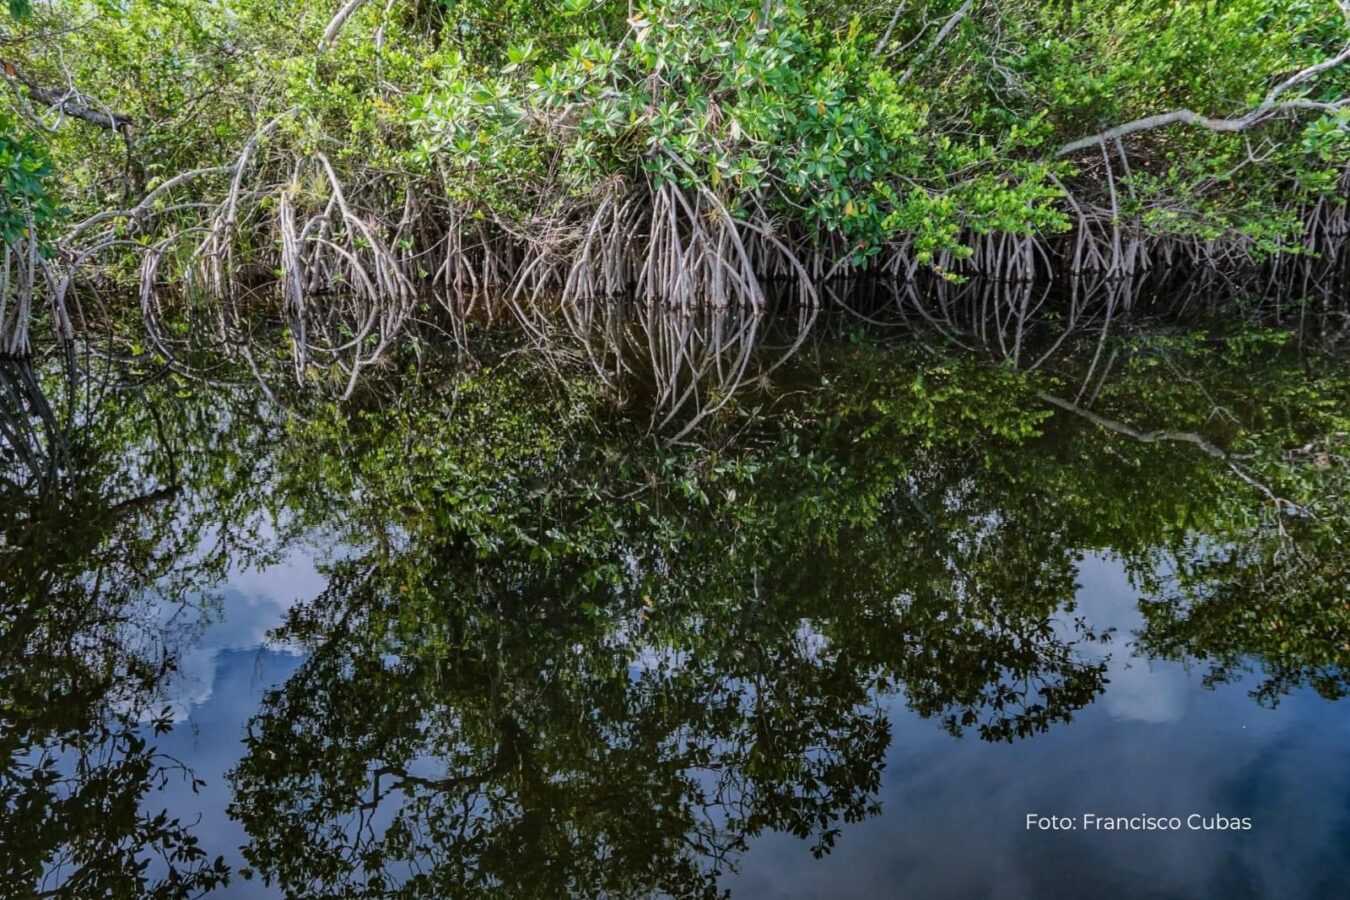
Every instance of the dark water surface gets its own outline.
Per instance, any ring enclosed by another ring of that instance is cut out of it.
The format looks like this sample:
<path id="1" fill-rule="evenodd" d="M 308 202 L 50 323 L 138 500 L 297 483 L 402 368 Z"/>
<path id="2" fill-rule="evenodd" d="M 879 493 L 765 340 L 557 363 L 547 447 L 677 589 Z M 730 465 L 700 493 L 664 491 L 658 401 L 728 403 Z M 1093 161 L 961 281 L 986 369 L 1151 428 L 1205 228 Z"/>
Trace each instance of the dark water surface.
<path id="1" fill-rule="evenodd" d="M 264 392 L 245 367 L 188 368 L 124 347 L 118 360 L 83 357 L 74 383 L 56 365 L 0 372 L 0 897 L 730 896 L 752 898 L 1342 898 L 1350 881 L 1350 723 L 1347 707 L 1350 373 L 1332 337 L 1256 318 L 1053 303 L 1031 318 L 1024 301 L 978 298 L 880 326 L 855 316 L 674 316 L 602 306 L 526 337 L 483 328 L 459 352 L 407 351 L 380 363 L 350 400 L 335 402 L 322 372 L 301 389 L 281 364 Z M 1086 815 L 1179 818 L 1179 830 L 1089 830 Z M 1074 830 L 1028 828 L 1027 815 L 1067 817 Z"/>

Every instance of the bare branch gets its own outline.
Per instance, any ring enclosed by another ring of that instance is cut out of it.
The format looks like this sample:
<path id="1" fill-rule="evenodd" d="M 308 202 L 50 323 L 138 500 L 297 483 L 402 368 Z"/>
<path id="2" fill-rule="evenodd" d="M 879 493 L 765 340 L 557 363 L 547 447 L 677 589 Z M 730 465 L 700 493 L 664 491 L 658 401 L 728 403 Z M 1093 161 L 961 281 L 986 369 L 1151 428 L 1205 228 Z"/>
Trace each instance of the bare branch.
<path id="1" fill-rule="evenodd" d="M 364 4 L 367 0 L 349 0 L 346 4 L 341 8 L 330 22 L 320 40 L 318 47 L 319 52 L 323 52 L 335 40 L 349 18 Z"/>
<path id="2" fill-rule="evenodd" d="M 1243 116 L 1229 118 L 1205 116 L 1188 109 L 1175 110 L 1137 119 L 1063 145 L 1054 155 L 1060 157 L 1107 143 L 1135 133 L 1176 124 L 1188 124 L 1220 132 L 1242 132 L 1287 112 L 1303 110 L 1332 112 L 1350 105 L 1350 98 L 1345 98 L 1329 103 L 1300 99 L 1276 102 L 1284 92 L 1350 60 L 1350 43 L 1338 55 L 1299 71 L 1272 88 L 1260 105 Z"/>
<path id="3" fill-rule="evenodd" d="M 975 0 L 968 0 L 947 20 L 929 45 L 907 69 L 900 78 L 901 83 L 907 82 L 913 74 L 918 64 L 933 54 L 962 20 L 969 14 L 973 7 Z"/>
<path id="4" fill-rule="evenodd" d="M 1189 443 L 1198 447 L 1210 456 L 1227 461 L 1250 458 L 1240 454 L 1231 454 L 1215 445 L 1199 434 L 1190 432 L 1159 430 L 1147 432 L 1141 431 L 1125 423 L 1102 416 L 1065 399 L 1038 390 L 1037 396 L 1045 402 L 1083 418 L 1095 425 L 1143 443 L 1172 442 Z"/>
<path id="5" fill-rule="evenodd" d="M 24 86 L 28 92 L 28 96 L 37 101 L 70 116 L 113 131 L 121 131 L 134 123 L 130 116 L 115 112 L 105 112 L 93 109 L 80 102 L 79 94 L 73 91 L 61 92 L 42 86 L 22 74 L 10 63 L 0 60 L 0 67 L 7 81 Z"/>
<path id="6" fill-rule="evenodd" d="M 233 174 L 236 170 L 235 164 L 203 168 L 183 172 L 163 182 L 148 193 L 134 208 L 103 210 L 76 224 L 62 241 L 68 244 L 92 227 L 106 221 L 128 217 L 136 219 L 148 211 L 155 200 L 168 191 L 183 184 L 204 176 L 224 174 Z"/>
<path id="7" fill-rule="evenodd" d="M 880 55 L 888 44 L 892 33 L 900 17 L 907 6 L 907 2 L 903 1 L 898 3 L 885 31 L 879 40 L 873 52 L 873 55 Z"/>

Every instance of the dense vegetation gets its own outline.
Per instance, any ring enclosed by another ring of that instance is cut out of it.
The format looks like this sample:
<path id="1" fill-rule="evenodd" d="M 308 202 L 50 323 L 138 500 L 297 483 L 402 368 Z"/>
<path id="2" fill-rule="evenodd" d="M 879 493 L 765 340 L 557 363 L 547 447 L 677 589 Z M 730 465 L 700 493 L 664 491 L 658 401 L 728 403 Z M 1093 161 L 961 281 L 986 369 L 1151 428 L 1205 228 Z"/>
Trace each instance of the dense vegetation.
<path id="1" fill-rule="evenodd" d="M 763 303 L 765 278 L 790 276 L 808 301 L 819 279 L 861 268 L 906 277 L 921 269 L 1023 278 L 1052 271 L 1130 272 L 1158 263 L 1233 266 L 1284 251 L 1326 251 L 1348 224 L 1344 209 L 1350 129 L 1350 10 L 1342 0 L 1132 2 L 703 0 L 642 4 L 606 0 L 404 0 L 307 3 L 296 0 L 15 0 L 0 30 L 0 60 L 7 83 L 0 131 L 6 264 L 4 353 L 25 353 L 27 308 L 52 306 L 59 335 L 89 273 L 143 281 L 149 314 L 167 284 L 221 300 L 261 281 L 277 284 L 297 332 L 327 292 L 346 295 L 352 330 L 383 346 L 432 283 L 461 296 L 492 285 L 515 297 L 636 294 L 677 304 Z"/>

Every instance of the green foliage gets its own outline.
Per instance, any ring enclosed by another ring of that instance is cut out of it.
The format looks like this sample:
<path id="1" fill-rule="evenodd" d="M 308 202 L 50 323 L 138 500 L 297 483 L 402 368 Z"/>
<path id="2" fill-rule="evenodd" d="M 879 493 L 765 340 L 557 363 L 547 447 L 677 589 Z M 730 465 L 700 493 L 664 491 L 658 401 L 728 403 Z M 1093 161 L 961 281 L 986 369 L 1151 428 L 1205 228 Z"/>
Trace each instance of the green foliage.
<path id="1" fill-rule="evenodd" d="M 960 28 L 943 51 L 967 56 L 950 71 L 935 69 L 941 55 L 893 56 L 872 52 L 881 18 L 832 16 L 805 0 L 771 5 L 730 0 L 687 0 L 654 8 L 637 7 L 626 29 L 593 29 L 582 39 L 564 46 L 554 21 L 540 14 L 526 41 L 505 45 L 505 66 L 457 45 L 445 53 L 439 85 L 415 98 L 411 115 L 420 159 L 441 158 L 463 196 L 482 196 L 504 181 L 536 184 L 544 166 L 574 195 L 615 174 L 695 182 L 724 192 L 730 205 L 759 202 L 811 234 L 840 234 L 866 257 L 890 240 L 909 235 L 925 262 L 937 250 L 959 250 L 962 231 L 1044 234 L 1068 228 L 1061 183 L 1074 169 L 1047 161 L 1045 151 L 1064 141 L 1154 112 L 1188 107 L 1220 115 L 1259 104 L 1267 85 L 1251 72 L 1283 73 L 1316 62 L 1340 48 L 1335 4 L 1238 3 L 1212 15 L 1205 4 L 1050 5 L 999 5 L 992 34 L 981 24 Z M 1330 113 L 1308 125 L 1301 144 L 1288 129 L 1258 162 L 1242 136 L 1173 128 L 1131 139 L 1131 160 L 1114 161 L 1121 216 L 1149 233 L 1218 238 L 1243 232 L 1271 251 L 1299 229 L 1296 206 L 1337 190 L 1325 178 L 1345 160 L 1336 150 L 1344 129 Z M 898 19 L 897 37 L 940 11 L 917 8 Z M 1088 156 L 1094 184 L 1078 180 L 1075 189 L 1104 200 L 1101 171 Z M 1332 72 L 1317 87 L 1327 98 L 1344 94 L 1345 75 Z M 1019 32 L 1044 36 L 1033 41 L 993 44 L 994 35 Z"/>
<path id="2" fill-rule="evenodd" d="M 613 175 L 711 188 L 735 213 L 759 203 L 811 235 L 840 235 L 865 259 L 902 233 L 917 233 L 921 250 L 952 249 L 961 229 L 1034 233 L 1066 227 L 1053 205 L 1060 195 L 1045 179 L 1053 168 L 1043 163 L 1003 163 L 998 152 L 1032 145 L 1041 124 L 1035 120 L 1010 128 L 1001 148 L 945 135 L 933 138 L 937 126 L 921 93 L 905 87 L 897 72 L 869 51 L 871 39 L 858 18 L 834 27 L 806 2 L 764 4 L 721 0 L 686 0 L 637 9 L 618 41 L 591 36 L 550 52 L 533 39 L 505 48 L 507 63 L 494 72 L 456 46 L 441 55 L 439 84 L 414 100 L 410 121 L 420 140 L 414 158 L 424 165 L 441 160 L 457 196 L 498 199 L 507 185 L 521 186 L 529 199 L 514 199 L 517 207 L 534 202 L 540 168 L 547 164 L 567 196 L 582 195 Z"/>
<path id="3" fill-rule="evenodd" d="M 116 135 L 67 121 L 49 147 L 64 202 L 85 214 L 119 201 L 127 178 L 144 190 L 184 170 L 227 162 L 263 122 L 295 108 L 273 138 L 295 154 L 325 153 L 354 178 L 398 173 L 430 192 L 445 192 L 483 216 L 527 223 L 591 196 L 604 185 L 655 186 L 668 180 L 714 192 L 733 214 L 764 219 L 799 240 L 844 245 L 861 261 L 903 243 L 928 264 L 943 250 L 963 257 L 970 239 L 992 233 L 1046 236 L 1070 228 L 1084 209 L 1145 234 L 1219 241 L 1241 236 L 1259 253 L 1296 247 L 1305 208 L 1339 202 L 1346 154 L 1346 112 L 1309 110 L 1276 116 L 1249 131 L 1227 134 L 1181 124 L 1138 132 L 1120 142 L 1057 159 L 1058 146 L 1132 119 L 1181 108 L 1213 116 L 1239 116 L 1257 107 L 1273 83 L 1340 51 L 1348 26 L 1333 0 L 1242 0 L 1230 3 L 1103 2 L 974 4 L 956 22 L 956 2 L 834 4 L 810 0 L 685 0 L 657 5 L 595 0 L 364 4 L 320 53 L 317 44 L 334 11 L 323 4 L 245 0 L 204 6 L 184 0 L 61 0 L 1 25 L 24 76 L 55 86 L 66 82 L 133 119 L 137 132 L 130 166 Z M 1280 99 L 1335 103 L 1350 92 L 1350 76 L 1341 66 L 1287 90 Z"/>
<path id="4" fill-rule="evenodd" d="M 36 229 L 39 236 L 43 236 L 60 213 L 46 187 L 52 171 L 44 149 L 30 134 L 18 128 L 15 122 L 0 114 L 0 238 L 6 245 L 15 246 L 29 239 L 31 229 Z"/>

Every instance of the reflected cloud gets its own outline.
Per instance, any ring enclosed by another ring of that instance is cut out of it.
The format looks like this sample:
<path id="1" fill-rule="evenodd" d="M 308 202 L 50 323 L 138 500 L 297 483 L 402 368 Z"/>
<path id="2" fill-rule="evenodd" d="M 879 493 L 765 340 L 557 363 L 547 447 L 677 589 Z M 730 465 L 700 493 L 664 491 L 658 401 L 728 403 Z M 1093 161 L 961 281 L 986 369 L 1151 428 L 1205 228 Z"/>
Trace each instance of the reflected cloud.
<path id="1" fill-rule="evenodd" d="M 1111 630 L 1116 639 L 1110 644 L 1088 644 L 1083 647 L 1084 654 L 1107 660 L 1107 677 L 1110 686 L 1099 702 L 1110 714 L 1121 719 L 1152 723 L 1174 722 L 1182 718 L 1190 701 L 1189 683 L 1193 680 L 1180 663 L 1149 659 L 1134 652 L 1132 637 L 1145 623 L 1139 608 L 1140 591 L 1131 583 L 1123 562 L 1108 555 L 1088 555 L 1079 565 L 1081 587 L 1077 595 L 1078 612 L 1087 617 L 1097 630 Z"/>
<path id="2" fill-rule="evenodd" d="M 1207 692 L 1194 679 L 1184 687 L 1188 716 L 1168 723 L 1141 726 L 1100 707 L 1087 711 L 1074 726 L 1036 741 L 1000 747 L 946 739 L 897 705 L 890 708 L 896 735 L 880 797 L 884 818 L 854 826 L 827 860 L 815 861 L 800 842 L 777 834 L 755 843 L 744 858 L 742 873 L 726 882 L 735 897 L 853 898 L 895 897 L 1009 900 L 1051 897 L 1339 897 L 1326 875 L 1350 868 L 1350 776 L 1342 762 L 1350 725 L 1314 698 L 1304 696 L 1262 719 L 1262 728 L 1241 727 L 1252 720 L 1250 701 L 1237 685 Z M 1253 818 L 1250 832 L 1027 832 L 1024 817 L 1029 812 L 1064 815 L 1221 814 Z"/>
<path id="3" fill-rule="evenodd" d="M 326 580 L 309 555 L 293 551 L 281 563 L 254 569 L 245 569 L 232 573 L 226 587 L 219 593 L 221 614 L 203 613 L 207 618 L 199 638 L 180 652 L 178 672 L 166 685 L 167 699 L 176 722 L 188 718 L 193 707 L 203 704 L 211 698 L 221 655 L 227 651 L 259 649 L 265 646 L 277 652 L 299 652 L 287 643 L 268 641 L 269 634 L 283 623 L 289 611 L 297 604 L 315 596 L 323 590 Z"/>

